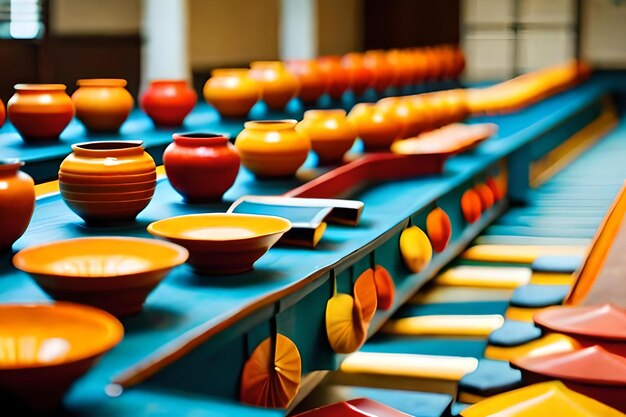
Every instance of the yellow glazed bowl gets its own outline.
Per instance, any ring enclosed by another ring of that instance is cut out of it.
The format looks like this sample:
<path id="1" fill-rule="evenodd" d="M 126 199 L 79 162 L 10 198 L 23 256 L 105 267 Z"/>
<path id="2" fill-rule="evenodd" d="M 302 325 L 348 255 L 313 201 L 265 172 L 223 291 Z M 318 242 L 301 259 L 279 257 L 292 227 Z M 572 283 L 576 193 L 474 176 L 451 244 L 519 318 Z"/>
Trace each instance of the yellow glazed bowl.
<path id="1" fill-rule="evenodd" d="M 139 312 L 147 296 L 174 267 L 185 262 L 189 253 L 183 248 L 173 244 L 152 239 L 121 237 L 91 237 L 63 240 L 29 247 L 19 252 L 13 259 L 15 267 L 30 274 L 38 285 L 54 299 L 77 302 L 101 308 L 113 314 L 120 316 Z"/>
<path id="2" fill-rule="evenodd" d="M 311 147 L 310 139 L 295 130 L 297 120 L 279 120 L 273 121 L 267 120 L 265 121 L 250 121 L 245 123 L 244 130 L 236 137 L 235 146 L 240 154 L 242 165 L 260 178 L 293 176 L 306 159 Z"/>
<path id="3" fill-rule="evenodd" d="M 0 329 L 0 393 L 9 397 L 12 401 L 3 403 L 4 410 L 12 406 L 48 410 L 56 407 L 73 382 L 89 370 L 96 360 L 119 343 L 123 337 L 124 329 L 119 321 L 103 311 L 91 307 L 68 303 L 56 303 L 52 304 L 10 304 L 0 305 L 0 315 L 2 322 Z"/>
<path id="4" fill-rule="evenodd" d="M 246 272 L 253 269 L 253 264 L 267 252 L 291 227 L 291 223 L 287 220 L 279 217 L 259 215 L 210 213 L 174 217 L 155 222 L 148 226 L 148 230 L 151 234 L 161 237 L 189 249 L 189 262 L 196 271 L 202 274 L 234 274 Z"/>

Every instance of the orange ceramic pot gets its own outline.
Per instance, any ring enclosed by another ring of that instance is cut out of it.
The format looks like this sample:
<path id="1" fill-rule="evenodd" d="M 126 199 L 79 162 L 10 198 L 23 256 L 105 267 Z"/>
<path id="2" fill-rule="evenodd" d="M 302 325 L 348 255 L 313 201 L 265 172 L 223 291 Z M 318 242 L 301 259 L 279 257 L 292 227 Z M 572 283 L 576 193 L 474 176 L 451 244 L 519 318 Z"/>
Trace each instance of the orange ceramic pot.
<path id="1" fill-rule="evenodd" d="M 141 97 L 140 104 L 142 109 L 153 121 L 156 126 L 165 127 L 176 127 L 182 125 L 185 118 L 193 109 L 197 101 L 197 94 L 188 84 L 186 80 L 155 80 L 150 82 L 149 86 Z"/>
<path id="2" fill-rule="evenodd" d="M 287 62 L 287 66 L 290 72 L 296 76 L 300 83 L 300 89 L 298 95 L 304 103 L 314 103 L 327 89 L 329 82 L 327 76 L 322 70 L 316 60 L 293 60 Z"/>
<path id="3" fill-rule="evenodd" d="M 76 116 L 86 127 L 89 131 L 100 132 L 117 132 L 128 116 L 134 105 L 134 100 L 130 93 L 124 88 L 127 84 L 126 80 L 120 79 L 84 79 L 77 82 L 78 88 L 71 97 L 76 109 Z"/>
<path id="4" fill-rule="evenodd" d="M 276 121 L 254 121 L 246 122 L 243 130 L 236 138 L 235 146 L 239 151 L 242 163 L 245 167 L 258 177 L 286 177 L 294 175 L 300 166 L 304 163 L 311 148 L 311 144 L 308 138 L 295 130 L 297 120 L 278 120 Z"/>
<path id="5" fill-rule="evenodd" d="M 421 123 L 420 131 L 427 131 L 431 129 L 435 126 L 437 117 L 435 113 L 435 109 L 431 106 L 428 99 L 422 94 L 417 94 L 419 95 L 407 96 L 404 98 L 409 101 L 410 101 L 416 113 L 420 115 L 420 119 Z"/>
<path id="6" fill-rule="evenodd" d="M 363 142 L 365 150 L 369 152 L 374 151 L 388 151 L 390 146 L 399 136 L 403 128 L 402 124 L 393 113 L 387 109 L 381 108 L 374 104 L 368 103 L 359 103 L 353 107 L 348 116 L 348 120 L 355 126 L 358 136 Z"/>
<path id="7" fill-rule="evenodd" d="M 428 60 L 426 55 L 422 49 L 417 48 L 412 50 L 411 50 L 410 54 L 412 63 L 413 81 L 414 84 L 418 84 L 423 83 L 426 79 L 428 75 Z"/>
<path id="8" fill-rule="evenodd" d="M 74 114 L 74 105 L 71 99 L 66 93 L 66 85 L 58 84 L 17 84 L 15 87 L 16 93 L 12 96 L 7 105 L 9 119 L 26 142 L 33 142 L 57 139 L 61 133 L 70 122 Z"/>
<path id="9" fill-rule="evenodd" d="M 373 76 L 371 70 L 365 67 L 363 60 L 363 55 L 359 53 L 348 53 L 342 57 L 341 64 L 344 68 L 347 68 L 350 75 L 350 89 L 358 96 L 363 94 L 367 89 L 371 87 L 373 80 Z"/>
<path id="10" fill-rule="evenodd" d="M 377 103 L 377 107 L 393 113 L 403 126 L 398 137 L 402 139 L 416 136 L 425 127 L 425 121 L 422 114 L 419 111 L 414 105 L 412 101 L 397 97 L 389 97 L 382 99 Z"/>
<path id="11" fill-rule="evenodd" d="M 251 63 L 250 76 L 260 83 L 261 87 L 261 97 L 271 110 L 283 110 L 289 101 L 296 96 L 300 87 L 300 84 L 296 76 L 289 72 L 283 62 L 277 61 L 257 61 Z"/>
<path id="12" fill-rule="evenodd" d="M 238 152 L 225 136 L 211 133 L 187 133 L 173 135 L 173 143 L 168 146 L 163 155 L 163 161 L 168 179 L 175 190 L 189 202 L 208 202 L 221 200 L 222 196 L 234 183 L 238 173 L 240 164 L 240 158 Z"/>
<path id="13" fill-rule="evenodd" d="M 413 80 L 412 67 L 412 62 L 410 62 L 410 58 L 402 51 L 395 49 L 387 52 L 387 60 L 396 72 L 397 76 L 393 84 L 396 87 L 400 87 L 407 86 L 411 84 Z"/>
<path id="14" fill-rule="evenodd" d="M 1 128 L 6 118 L 6 114 L 4 105 L 1 99 L 0 102 L 0 126 Z"/>
<path id="15" fill-rule="evenodd" d="M 324 56 L 324 57 L 317 58 L 321 68 L 329 79 L 328 93 L 334 100 L 340 100 L 345 92 L 350 88 L 351 76 L 347 68 L 343 67 L 341 64 L 341 57 L 337 56 Z"/>
<path id="16" fill-rule="evenodd" d="M 9 160 L 0 160 L 0 251 L 10 248 L 13 243 L 24 233 L 29 223 L 34 210 L 35 200 L 35 191 L 33 179 L 25 173 L 18 169 L 24 164 L 17 160 L 11 159 Z"/>
<path id="17" fill-rule="evenodd" d="M 59 179 L 62 197 L 68 206 L 89 224 L 102 224 L 132 221 L 150 202 L 155 186 L 154 178 L 156 169 L 154 161 L 144 150 L 141 141 L 110 141 L 106 142 L 89 142 L 72 145 L 73 152 L 60 164 Z M 122 185 L 131 184 L 136 182 L 146 184 L 129 193 L 113 188 L 91 187 L 91 185 L 98 185 L 113 184 Z M 81 193 L 91 194 L 94 198 L 77 200 L 74 192 L 64 186 L 65 183 L 83 186 Z M 94 182 L 92 178 L 98 178 L 102 182 Z M 102 198 L 98 198 L 97 194 L 103 194 Z M 142 197 L 136 199 L 138 192 Z"/>
<path id="18" fill-rule="evenodd" d="M 296 126 L 296 130 L 308 137 L 311 142 L 312 149 L 316 152 L 322 164 L 326 164 L 340 162 L 343 156 L 352 146 L 357 136 L 356 130 L 346 118 L 346 111 L 339 109 L 333 110 L 310 110 L 305 112 L 303 120 Z"/>
<path id="19" fill-rule="evenodd" d="M 454 69 L 452 75 L 453 78 L 459 78 L 463 71 L 466 65 L 465 56 L 462 50 L 458 46 L 454 48 Z"/>
<path id="20" fill-rule="evenodd" d="M 441 62 L 437 48 L 430 47 L 428 48 L 424 48 L 423 52 L 425 57 L 427 61 L 425 78 L 428 80 L 440 80 L 442 73 L 442 68 Z"/>
<path id="21" fill-rule="evenodd" d="M 387 54 L 383 51 L 367 51 L 364 56 L 364 65 L 373 73 L 373 86 L 378 92 L 382 92 L 387 88 L 394 84 L 397 77 L 397 73 L 387 59 Z"/>
<path id="22" fill-rule="evenodd" d="M 211 105 L 224 117 L 236 117 L 241 118 L 246 117 L 248 113 L 261 96 L 261 85 L 250 76 L 250 70 L 246 69 L 217 69 L 212 71 L 212 76 L 205 84 L 203 90 L 203 94 L 207 102 Z"/>

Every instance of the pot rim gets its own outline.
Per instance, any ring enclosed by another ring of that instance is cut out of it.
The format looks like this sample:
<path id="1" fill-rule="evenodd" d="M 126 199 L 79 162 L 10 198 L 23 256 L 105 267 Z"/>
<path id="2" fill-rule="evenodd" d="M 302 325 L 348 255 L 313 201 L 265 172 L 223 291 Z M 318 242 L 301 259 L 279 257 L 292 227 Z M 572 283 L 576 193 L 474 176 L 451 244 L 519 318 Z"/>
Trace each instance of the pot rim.
<path id="1" fill-rule="evenodd" d="M 14 85 L 14 89 L 19 92 L 40 92 L 61 91 L 65 91 L 67 87 L 63 84 L 48 84 L 26 83 L 20 83 Z"/>
<path id="2" fill-rule="evenodd" d="M 127 81 L 124 79 L 110 78 L 112 79 L 98 78 L 92 79 L 79 79 L 76 83 L 77 86 L 82 87 L 126 87 Z"/>
<path id="3" fill-rule="evenodd" d="M 0 158 L 0 172 L 4 173 L 7 172 L 11 172 L 19 170 L 19 168 L 25 165 L 25 163 L 19 159 L 17 158 Z"/>
<path id="4" fill-rule="evenodd" d="M 246 129 L 261 130 L 265 131 L 280 130 L 286 130 L 293 129 L 297 125 L 298 121 L 294 119 L 281 119 L 277 120 L 262 120 L 248 121 L 244 123 L 244 128 Z"/>
<path id="5" fill-rule="evenodd" d="M 144 154 L 143 141 L 139 140 L 133 140 L 123 141 L 119 141 L 94 141 L 77 143 L 72 145 L 72 151 L 77 155 L 91 157 L 105 157 L 124 156 Z"/>
<path id="6" fill-rule="evenodd" d="M 223 75 L 246 75 L 249 73 L 250 69 L 246 68 L 216 68 L 211 71 L 211 76 L 213 77 Z"/>
<path id="7" fill-rule="evenodd" d="M 206 146 L 223 144 L 228 142 L 229 140 L 227 136 L 222 134 L 215 133 L 201 132 L 189 132 L 185 133 L 175 133 L 172 137 L 174 142 L 179 145 L 186 146 Z"/>
<path id="8" fill-rule="evenodd" d="M 345 110 L 341 109 L 314 109 L 312 110 L 308 110 L 304 112 L 303 118 L 311 117 L 314 118 L 324 117 L 328 118 L 333 117 L 338 117 L 345 118 L 347 114 Z"/>
<path id="9" fill-rule="evenodd" d="M 187 85 L 187 82 L 188 83 L 186 79 L 154 79 L 149 81 L 150 85 L 164 85 L 168 84 L 183 85 Z"/>

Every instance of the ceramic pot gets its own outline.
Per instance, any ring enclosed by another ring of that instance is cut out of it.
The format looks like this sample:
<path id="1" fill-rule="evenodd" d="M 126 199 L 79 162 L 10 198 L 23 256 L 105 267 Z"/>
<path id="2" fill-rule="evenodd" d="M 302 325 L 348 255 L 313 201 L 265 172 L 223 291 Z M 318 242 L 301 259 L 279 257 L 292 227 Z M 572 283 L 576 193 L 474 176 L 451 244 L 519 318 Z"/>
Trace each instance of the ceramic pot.
<path id="1" fill-rule="evenodd" d="M 305 162 L 308 153 L 311 148 L 311 144 L 308 138 L 295 130 L 297 120 L 278 120 L 276 121 L 254 121 L 246 122 L 243 130 L 237 137 L 235 145 L 239 152 L 244 166 L 260 178 L 285 177 L 293 176 L 301 165 Z"/>
<path id="2" fill-rule="evenodd" d="M 382 151 L 388 151 L 390 146 L 398 137 L 403 128 L 401 123 L 393 113 L 387 109 L 380 108 L 374 104 L 368 103 L 361 103 L 354 106 L 348 115 L 347 119 L 355 126 L 358 136 L 363 142 L 365 150 L 369 152 Z"/>
<path id="3" fill-rule="evenodd" d="M 100 141 L 81 143 L 72 145 L 73 152 L 61 164 L 59 172 L 61 195 L 68 206 L 89 224 L 105 224 L 130 222 L 147 206 L 151 199 L 156 183 L 156 169 L 154 161 L 144 150 L 141 141 Z M 88 193 L 95 196 L 88 200 L 75 200 L 74 191 L 63 186 L 66 184 L 82 185 L 81 193 Z M 138 183 L 145 184 L 129 192 L 114 187 L 103 189 L 102 185 L 113 184 L 121 186 Z M 99 199 L 97 194 L 108 194 L 107 196 Z M 138 192 L 143 198 L 136 198 Z"/>
<path id="4" fill-rule="evenodd" d="M 441 78 L 443 68 L 441 64 L 441 60 L 438 53 L 436 48 L 430 47 L 422 49 L 427 62 L 426 65 L 426 70 L 425 79 L 431 81 L 435 81 Z"/>
<path id="5" fill-rule="evenodd" d="M 177 127 L 183 124 L 184 119 L 193 109 L 197 101 L 197 93 L 191 88 L 190 88 L 185 80 L 153 80 L 139 100 L 142 109 L 152 120 L 156 126 L 163 127 Z"/>
<path id="6" fill-rule="evenodd" d="M 341 57 L 337 56 L 326 56 L 318 58 L 318 61 L 323 71 L 329 79 L 328 93 L 330 97 L 336 100 L 340 100 L 345 92 L 350 88 L 350 74 L 349 70 L 341 65 Z"/>
<path id="7" fill-rule="evenodd" d="M 18 84 L 14 87 L 16 91 L 7 104 L 8 115 L 9 119 L 26 143 L 58 139 L 61 133 L 70 122 L 74 114 L 74 105 L 71 99 L 65 92 L 67 86 L 60 84 Z"/>
<path id="8" fill-rule="evenodd" d="M 1 128 L 6 118 L 6 114 L 5 107 L 1 99 L 0 102 L 0 126 Z"/>
<path id="9" fill-rule="evenodd" d="M 13 243 L 24 233 L 29 223 L 33 213 L 35 202 L 35 191 L 33 179 L 25 173 L 19 170 L 23 163 L 14 159 L 0 160 L 0 231 L 0 251 L 10 248 Z"/>
<path id="10" fill-rule="evenodd" d="M 89 131 L 96 132 L 117 132 L 127 118 L 134 105 L 134 101 L 131 95 L 125 88 L 127 84 L 126 80 L 120 79 L 84 79 L 77 82 L 78 88 L 71 97 L 76 109 L 76 116 L 85 126 Z"/>
<path id="11" fill-rule="evenodd" d="M 249 69 L 217 69 L 212 71 L 212 77 L 204 84 L 203 93 L 206 101 L 216 109 L 221 116 L 228 117 L 244 118 L 261 96 L 261 85 L 251 77 Z"/>
<path id="12" fill-rule="evenodd" d="M 300 83 L 300 89 L 298 95 L 305 104 L 315 103 L 320 96 L 326 92 L 329 82 L 326 75 L 315 60 L 293 60 L 287 62 L 287 66 L 290 72 L 296 76 Z"/>
<path id="13" fill-rule="evenodd" d="M 250 76 L 261 84 L 261 97 L 270 109 L 277 110 L 283 110 L 287 103 L 299 92 L 300 84 L 296 76 L 289 72 L 283 62 L 277 61 L 257 61 L 251 63 Z"/>
<path id="14" fill-rule="evenodd" d="M 397 97 L 390 97 L 379 100 L 377 107 L 393 113 L 403 126 L 399 134 L 399 138 L 409 138 L 417 135 L 425 128 L 425 121 L 422 115 L 417 108 L 413 105 L 412 101 Z"/>
<path id="15" fill-rule="evenodd" d="M 310 110 L 305 112 L 303 120 L 296 126 L 296 130 L 308 137 L 311 142 L 312 149 L 316 152 L 321 163 L 326 164 L 341 162 L 343 156 L 352 146 L 357 136 L 356 130 L 346 118 L 346 111 L 339 109 L 334 110 Z"/>
<path id="16" fill-rule="evenodd" d="M 373 73 L 373 86 L 378 92 L 382 92 L 387 88 L 394 84 L 397 77 L 396 71 L 387 60 L 386 52 L 382 51 L 367 51 L 364 56 L 364 65 Z"/>
<path id="17" fill-rule="evenodd" d="M 458 79 L 462 73 L 465 67 L 466 63 L 465 56 L 462 50 L 458 46 L 454 48 L 454 70 L 451 76 L 455 79 Z"/>
<path id="18" fill-rule="evenodd" d="M 412 84 L 420 84 L 426 82 L 427 72 L 427 65 L 428 61 L 422 49 L 417 48 L 410 50 L 410 54 L 412 73 Z"/>
<path id="19" fill-rule="evenodd" d="M 394 81 L 393 86 L 398 87 L 402 87 L 407 86 L 411 84 L 413 79 L 412 69 L 410 60 L 404 52 L 397 49 L 394 49 L 387 52 L 387 60 L 394 69 L 397 75 Z"/>
<path id="20" fill-rule="evenodd" d="M 189 202 L 208 202 L 221 200 L 222 196 L 233 184 L 239 171 L 240 159 L 238 152 L 225 136 L 207 133 L 173 134 L 173 143 L 168 146 L 163 155 L 163 161 L 168 178 L 173 188 Z"/>
<path id="21" fill-rule="evenodd" d="M 348 70 L 350 77 L 350 90 L 354 92 L 355 95 L 359 96 L 363 94 L 367 89 L 371 87 L 373 80 L 373 76 L 371 71 L 365 67 L 363 60 L 363 55 L 359 53 L 348 53 L 341 58 L 341 65 Z"/>

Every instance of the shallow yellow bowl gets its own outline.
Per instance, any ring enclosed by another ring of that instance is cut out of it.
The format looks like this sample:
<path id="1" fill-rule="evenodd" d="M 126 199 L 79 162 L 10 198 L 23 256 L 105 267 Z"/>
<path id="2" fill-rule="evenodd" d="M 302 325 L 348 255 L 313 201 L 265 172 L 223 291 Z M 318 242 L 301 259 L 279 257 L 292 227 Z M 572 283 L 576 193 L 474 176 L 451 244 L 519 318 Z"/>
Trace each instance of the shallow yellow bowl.
<path id="1" fill-rule="evenodd" d="M 162 237 L 187 248 L 190 254 L 189 262 L 197 272 L 205 274 L 233 274 L 245 272 L 253 269 L 253 264 L 271 248 L 291 227 L 291 223 L 287 220 L 279 217 L 259 215 L 210 213 L 174 217 L 155 222 L 148 226 L 148 230 L 151 234 Z"/>
<path id="2" fill-rule="evenodd" d="M 101 310 L 86 306 L 68 303 L 55 303 L 53 304 L 16 304 L 0 305 L 0 396 L 7 396 L 15 405 L 47 409 L 54 408 L 59 402 L 65 392 L 75 380 L 86 372 L 99 357 L 111 349 L 121 341 L 124 331 L 120 322 L 112 316 Z"/>
<path id="3" fill-rule="evenodd" d="M 139 312 L 147 296 L 160 282 L 172 268 L 185 262 L 188 256 L 187 250 L 177 245 L 153 239 L 122 237 L 91 237 L 63 240 L 30 247 L 19 252 L 13 259 L 15 267 L 29 273 L 41 288 L 54 299 L 77 302 L 96 306 L 119 316 Z"/>

